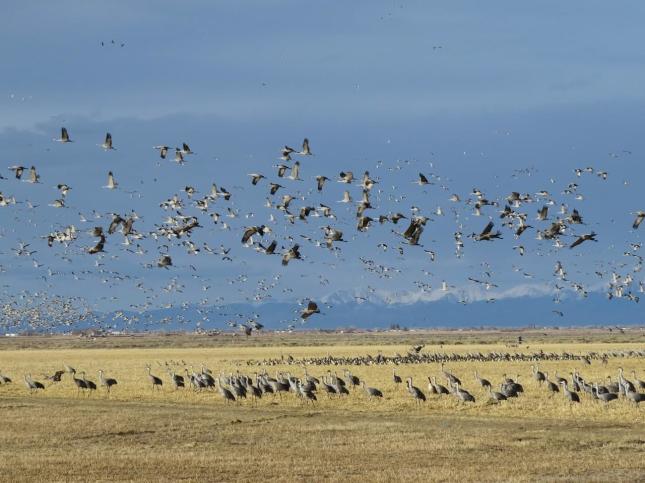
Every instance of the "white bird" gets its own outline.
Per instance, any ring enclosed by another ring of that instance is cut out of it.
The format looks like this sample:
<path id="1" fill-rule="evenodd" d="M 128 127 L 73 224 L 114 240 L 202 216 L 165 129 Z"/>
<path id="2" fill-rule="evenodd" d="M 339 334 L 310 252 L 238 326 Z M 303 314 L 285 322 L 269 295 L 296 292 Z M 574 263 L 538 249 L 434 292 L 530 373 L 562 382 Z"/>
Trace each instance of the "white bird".
<path id="1" fill-rule="evenodd" d="M 108 173 L 108 181 L 106 186 L 104 186 L 104 188 L 111 189 L 115 189 L 118 185 L 114 178 L 113 173 L 114 172 L 110 171 Z"/>
<path id="2" fill-rule="evenodd" d="M 343 199 L 338 201 L 340 203 L 351 203 L 352 201 L 352 199 L 349 191 L 345 190 L 343 194 Z"/>

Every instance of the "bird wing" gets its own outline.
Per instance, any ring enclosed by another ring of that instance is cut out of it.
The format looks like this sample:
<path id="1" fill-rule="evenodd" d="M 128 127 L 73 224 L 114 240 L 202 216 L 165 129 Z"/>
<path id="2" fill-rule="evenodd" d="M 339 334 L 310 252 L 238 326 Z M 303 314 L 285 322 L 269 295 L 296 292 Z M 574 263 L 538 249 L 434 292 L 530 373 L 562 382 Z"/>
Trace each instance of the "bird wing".
<path id="1" fill-rule="evenodd" d="M 481 233 L 480 236 L 485 236 L 489 234 L 491 232 L 494 225 L 494 224 L 492 221 L 487 224 L 487 225 Z"/>
<path id="2" fill-rule="evenodd" d="M 291 174 L 292 178 L 297 179 L 299 178 L 299 170 L 300 166 L 299 162 L 296 162 L 291 169 Z"/>
<path id="3" fill-rule="evenodd" d="M 258 228 L 254 226 L 255 227 L 250 227 L 246 229 L 243 235 L 242 239 L 242 243 L 246 244 L 251 237 L 253 235 L 257 233 L 258 233 Z"/>
<path id="4" fill-rule="evenodd" d="M 585 241 L 584 237 L 580 237 L 570 245 L 570 249 L 572 249 L 577 246 L 584 242 Z"/>

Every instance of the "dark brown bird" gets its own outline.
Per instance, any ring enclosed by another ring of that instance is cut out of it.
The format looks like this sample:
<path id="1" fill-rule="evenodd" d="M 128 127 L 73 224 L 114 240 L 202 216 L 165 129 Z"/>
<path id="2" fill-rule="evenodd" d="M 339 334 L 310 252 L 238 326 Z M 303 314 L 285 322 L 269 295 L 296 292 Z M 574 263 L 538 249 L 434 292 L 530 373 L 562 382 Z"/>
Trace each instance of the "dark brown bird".
<path id="1" fill-rule="evenodd" d="M 570 245 L 570 250 L 586 241 L 597 241 L 595 237 L 598 236 L 593 232 L 589 233 L 591 234 L 585 234 L 581 236 Z"/>
<path id="2" fill-rule="evenodd" d="M 497 231 L 498 232 L 493 232 L 494 223 L 491 220 L 486 226 L 482 232 L 478 235 L 473 233 L 471 236 L 477 241 L 491 241 L 496 238 L 501 240 L 501 232 Z"/>
<path id="3" fill-rule="evenodd" d="M 320 311 L 316 303 L 312 301 L 309 301 L 307 307 L 302 311 L 301 316 L 302 319 L 305 320 L 309 317 L 314 314 L 318 314 L 321 312 Z"/>

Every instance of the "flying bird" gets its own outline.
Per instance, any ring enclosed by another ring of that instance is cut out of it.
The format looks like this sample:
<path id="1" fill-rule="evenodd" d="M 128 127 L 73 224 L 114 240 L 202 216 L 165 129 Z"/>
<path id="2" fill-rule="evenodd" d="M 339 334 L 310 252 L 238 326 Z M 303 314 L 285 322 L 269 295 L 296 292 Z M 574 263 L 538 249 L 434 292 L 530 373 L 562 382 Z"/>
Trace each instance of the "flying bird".
<path id="1" fill-rule="evenodd" d="M 306 155 L 309 156 L 314 154 L 310 151 L 309 140 L 306 138 L 305 138 L 302 145 L 302 149 L 298 154 L 302 155 Z"/>
<path id="2" fill-rule="evenodd" d="M 569 248 L 572 249 L 586 241 L 597 241 L 595 237 L 598 236 L 593 232 L 589 233 L 591 234 L 585 234 L 579 237 L 571 244 Z"/>
<path id="3" fill-rule="evenodd" d="M 292 248 L 291 248 L 286 252 L 284 254 L 282 260 L 282 264 L 283 266 L 287 266 L 290 260 L 295 259 L 301 259 L 301 256 L 299 250 L 299 246 L 298 244 L 294 244 Z"/>
<path id="4" fill-rule="evenodd" d="M 262 179 L 266 178 L 265 177 L 264 175 L 255 173 L 248 174 L 249 177 L 251 177 L 251 181 L 254 186 Z"/>
<path id="5" fill-rule="evenodd" d="M 64 126 L 61 129 L 61 137 L 59 138 L 54 138 L 53 140 L 58 142 L 65 143 L 73 142 L 70 138 L 67 130 Z"/>
<path id="6" fill-rule="evenodd" d="M 427 178 L 423 173 L 419 173 L 418 178 L 414 183 L 418 184 L 418 185 L 422 186 L 430 184 L 429 180 Z"/>
<path id="7" fill-rule="evenodd" d="M 105 141 L 99 146 L 101 147 L 105 150 L 115 150 L 114 146 L 113 148 L 112 136 L 108 131 L 106 134 Z"/>
<path id="8" fill-rule="evenodd" d="M 13 171 L 14 171 L 15 177 L 16 179 L 20 180 L 24 171 L 24 166 L 19 165 L 13 166 L 7 168 Z"/>
<path id="9" fill-rule="evenodd" d="M 491 241 L 496 238 L 499 239 L 501 238 L 501 232 L 499 231 L 493 232 L 494 223 L 491 220 L 486 226 L 482 232 L 478 235 L 473 233 L 471 236 L 477 241 Z"/>
<path id="10" fill-rule="evenodd" d="M 314 314 L 320 314 L 320 311 L 317 305 L 314 301 L 309 301 L 307 307 L 302 311 L 301 316 L 302 319 L 305 320 Z"/>
<path id="11" fill-rule="evenodd" d="M 108 173 L 108 181 L 106 186 L 104 186 L 104 188 L 111 189 L 115 189 L 118 185 L 114 178 L 113 173 L 114 172 L 110 171 Z"/>
<path id="12" fill-rule="evenodd" d="M 40 176 L 37 173 L 35 166 L 31 166 L 29 173 L 29 180 L 26 180 L 30 183 L 39 183 Z"/>
<path id="13" fill-rule="evenodd" d="M 325 176 L 319 175 L 320 176 L 316 176 L 317 188 L 318 191 L 321 192 L 325 183 L 325 182 L 329 180 L 330 179 Z"/>
<path id="14" fill-rule="evenodd" d="M 169 149 L 169 146 L 164 145 L 160 145 L 158 146 L 154 146 L 153 149 L 156 149 L 160 151 L 160 155 L 161 159 L 166 159 L 167 154 Z"/>

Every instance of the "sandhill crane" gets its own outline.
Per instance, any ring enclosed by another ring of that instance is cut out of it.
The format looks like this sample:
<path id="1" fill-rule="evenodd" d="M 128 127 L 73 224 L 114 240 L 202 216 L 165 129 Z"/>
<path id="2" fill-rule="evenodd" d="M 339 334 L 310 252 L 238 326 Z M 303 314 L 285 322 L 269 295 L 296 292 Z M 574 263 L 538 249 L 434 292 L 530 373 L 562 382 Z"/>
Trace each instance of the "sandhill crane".
<path id="1" fill-rule="evenodd" d="M 0 371 L 0 383 L 3 384 L 7 384 L 12 383 L 12 379 L 7 376 L 3 375 Z"/>
<path id="2" fill-rule="evenodd" d="M 396 371 L 397 370 L 393 369 L 393 382 L 396 384 L 400 384 L 402 383 L 402 379 L 398 374 L 397 376 Z"/>
<path id="3" fill-rule="evenodd" d="M 428 381 L 428 385 L 427 386 L 429 394 L 438 394 L 438 392 L 432 381 L 431 377 L 427 376 Z"/>
<path id="4" fill-rule="evenodd" d="M 552 394 L 560 391 L 558 385 L 548 380 L 548 372 L 545 372 L 544 375 L 546 385 L 548 392 L 549 390 Z"/>
<path id="5" fill-rule="evenodd" d="M 422 186 L 430 184 L 429 180 L 428 179 L 423 173 L 419 173 L 418 175 L 418 179 L 412 183 L 419 184 L 417 185 Z"/>
<path id="6" fill-rule="evenodd" d="M 247 391 L 245 387 L 240 384 L 237 380 L 229 384 L 232 389 L 235 396 L 238 401 L 243 398 L 246 399 L 247 395 Z"/>
<path id="7" fill-rule="evenodd" d="M 359 386 L 361 382 L 359 378 L 351 373 L 347 368 L 344 372 L 351 387 L 354 388 L 357 386 Z"/>
<path id="8" fill-rule="evenodd" d="M 300 162 L 296 161 L 291 168 L 288 178 L 292 180 L 302 181 L 302 180 L 299 176 L 300 166 Z"/>
<path id="9" fill-rule="evenodd" d="M 91 394 L 91 391 L 95 391 L 97 388 L 96 384 L 93 381 L 89 380 L 85 377 L 85 371 L 82 371 L 81 374 L 82 379 L 84 384 L 85 384 L 86 389 L 88 389 L 88 395 Z"/>
<path id="10" fill-rule="evenodd" d="M 294 243 L 293 247 L 283 254 L 282 263 L 283 266 L 287 266 L 290 260 L 295 259 L 301 259 L 301 256 L 299 250 L 299 245 Z"/>
<path id="11" fill-rule="evenodd" d="M 367 387 L 364 381 L 362 381 L 361 384 L 362 387 L 365 392 L 371 401 L 372 397 L 383 398 L 383 394 L 380 390 L 373 387 Z"/>
<path id="12" fill-rule="evenodd" d="M 182 144 L 182 148 L 175 148 L 178 150 L 183 154 L 181 155 L 190 155 L 195 154 L 190 148 L 188 144 L 184 142 Z"/>
<path id="13" fill-rule="evenodd" d="M 166 268 L 173 265 L 172 260 L 172 258 L 168 255 L 162 255 L 157 262 L 157 266 L 161 268 Z"/>
<path id="14" fill-rule="evenodd" d="M 29 172 L 29 179 L 25 181 L 33 184 L 41 182 L 40 181 L 40 175 L 38 174 L 35 166 L 31 166 Z"/>
<path id="15" fill-rule="evenodd" d="M 72 380 L 75 385 L 77 388 L 77 395 L 79 395 L 83 390 L 87 389 L 87 387 L 86 383 L 82 379 L 76 378 L 74 374 L 72 374 Z"/>
<path id="16" fill-rule="evenodd" d="M 301 315 L 300 315 L 303 320 L 305 320 L 309 317 L 314 314 L 320 314 L 320 310 L 315 302 L 310 300 L 308 303 L 307 307 L 302 311 Z"/>
<path id="17" fill-rule="evenodd" d="M 257 383 L 257 377 L 256 379 L 256 384 L 252 384 L 252 381 L 247 382 L 248 391 L 249 391 L 253 399 L 256 403 L 258 399 L 262 398 L 263 392 Z M 310 391 L 313 389 L 308 385 L 303 385 L 301 391 Z"/>
<path id="18" fill-rule="evenodd" d="M 645 218 L 645 211 L 639 211 L 636 213 L 636 217 L 633 223 L 632 227 L 635 231 L 637 229 Z"/>
<path id="19" fill-rule="evenodd" d="M 533 373 L 534 379 L 541 385 L 545 380 L 545 375 L 543 372 L 539 371 L 537 366 L 533 365 L 531 366 Z"/>
<path id="20" fill-rule="evenodd" d="M 618 394 L 621 392 L 621 388 L 619 382 L 612 382 L 611 376 L 607 376 L 607 379 L 609 383 L 606 385 L 607 390 L 611 393 Z"/>
<path id="21" fill-rule="evenodd" d="M 88 254 L 96 254 L 104 251 L 104 247 L 106 239 L 104 235 L 100 235 L 99 241 L 93 246 L 92 247 L 88 247 L 86 250 Z"/>
<path id="22" fill-rule="evenodd" d="M 598 236 L 593 232 L 592 232 L 588 234 L 585 234 L 579 237 L 571 244 L 569 248 L 572 249 L 586 241 L 592 241 L 597 242 L 596 238 L 594 237 Z"/>
<path id="23" fill-rule="evenodd" d="M 475 398 L 469 392 L 465 390 L 460 388 L 460 383 L 456 382 L 458 383 L 455 383 L 455 393 L 458 398 L 463 402 L 475 402 Z"/>
<path id="24" fill-rule="evenodd" d="M 307 385 L 303 385 L 301 381 L 297 380 L 297 387 L 298 395 L 304 399 L 307 403 L 310 402 L 314 405 L 317 398 L 312 386 Z"/>
<path id="25" fill-rule="evenodd" d="M 451 384 L 461 384 L 461 383 L 460 379 L 455 376 L 451 373 L 445 370 L 444 369 L 444 364 L 442 361 L 441 365 L 441 369 L 444 376 Z"/>
<path id="26" fill-rule="evenodd" d="M 330 383 L 333 388 L 334 388 L 335 392 L 341 396 L 344 395 L 349 395 L 349 391 L 346 387 L 346 384 L 344 380 L 338 377 L 335 372 L 332 376 L 330 371 L 328 371 Z"/>
<path id="27" fill-rule="evenodd" d="M 635 381 L 635 385 L 638 386 L 639 389 L 645 389 L 645 381 L 641 380 L 637 378 L 635 370 L 632 370 L 631 373 Z"/>
<path id="28" fill-rule="evenodd" d="M 496 401 L 502 401 L 507 400 L 507 396 L 501 392 L 493 391 L 491 386 L 488 386 L 488 391 L 491 398 L 492 399 Z"/>
<path id="29" fill-rule="evenodd" d="M 566 379 L 559 376 L 558 375 L 557 370 L 554 375 L 556 383 L 559 385 L 563 383 L 567 384 L 567 380 Z"/>
<path id="30" fill-rule="evenodd" d="M 500 231 L 493 232 L 494 222 L 490 221 L 479 235 L 474 233 L 470 236 L 476 241 L 491 241 L 494 239 L 498 239 L 502 238 Z"/>
<path id="31" fill-rule="evenodd" d="M 167 154 L 169 149 L 170 149 L 169 146 L 164 145 L 160 145 L 158 146 L 154 146 L 153 149 L 155 149 L 159 150 L 161 159 L 166 159 Z"/>
<path id="32" fill-rule="evenodd" d="M 320 384 L 320 380 L 314 376 L 309 375 L 306 366 L 303 367 L 304 371 L 304 380 L 309 383 L 318 384 Z"/>
<path id="33" fill-rule="evenodd" d="M 412 377 L 409 377 L 407 380 L 408 391 L 410 394 L 415 400 L 417 404 L 421 404 L 421 403 L 426 401 L 426 397 L 424 393 L 417 387 L 412 385 Z"/>
<path id="34" fill-rule="evenodd" d="M 574 392 L 568 389 L 566 380 L 561 380 L 560 383 L 562 385 L 564 396 L 572 403 L 580 403 L 580 399 L 577 393 Z"/>
<path id="35" fill-rule="evenodd" d="M 152 386 L 153 391 L 156 387 L 158 389 L 162 389 L 163 383 L 163 382 L 160 378 L 155 376 L 151 374 L 151 368 L 148 364 L 148 366 L 146 366 L 147 371 L 149 380 Z"/>
<path id="36" fill-rule="evenodd" d="M 251 173 L 247 175 L 252 178 L 251 179 L 251 183 L 255 186 L 262 179 L 267 178 L 263 175 L 258 173 Z M 274 190 L 271 194 L 275 194 Z M 276 190 L 277 192 L 277 187 Z"/>
<path id="37" fill-rule="evenodd" d="M 33 380 L 31 374 L 27 375 L 24 375 L 24 380 L 26 385 L 30 392 L 31 393 L 40 389 L 40 390 L 44 390 L 45 386 L 41 383 Z"/>
<path id="38" fill-rule="evenodd" d="M 247 228 L 244 232 L 241 241 L 242 244 L 246 245 L 251 240 L 252 242 L 252 237 L 257 234 L 261 236 L 267 233 L 271 232 L 270 228 L 264 225 L 258 226 L 252 226 Z"/>
<path id="39" fill-rule="evenodd" d="M 116 182 L 112 171 L 108 171 L 108 179 L 107 184 L 103 187 L 111 190 L 115 189 L 118 185 L 118 183 Z"/>
<path id="40" fill-rule="evenodd" d="M 219 393 L 224 398 L 225 402 L 232 401 L 234 402 L 236 399 L 232 392 L 228 389 L 222 386 L 219 378 L 215 378 L 215 383 Z"/>
<path id="41" fill-rule="evenodd" d="M 320 193 L 323 189 L 325 182 L 329 180 L 329 178 L 325 176 L 319 175 L 320 176 L 316 176 L 317 188 L 317 189 Z"/>
<path id="42" fill-rule="evenodd" d="M 54 138 L 53 140 L 58 142 L 65 143 L 73 142 L 70 138 L 67 130 L 64 126 L 61 129 L 61 134 L 60 138 Z"/>
<path id="43" fill-rule="evenodd" d="M 491 383 L 486 379 L 482 378 L 479 376 L 477 371 L 475 371 L 475 378 L 484 389 L 493 387 L 492 386 Z"/>
<path id="44" fill-rule="evenodd" d="M 112 378 L 106 378 L 105 379 L 103 370 L 99 370 L 98 372 L 100 385 L 104 387 L 105 387 L 108 393 L 110 393 L 111 389 L 112 386 L 117 385 L 117 380 Z"/>
<path id="45" fill-rule="evenodd" d="M 637 392 L 626 383 L 622 383 L 623 391 L 626 397 L 637 405 L 644 401 L 645 401 L 645 394 Z"/>
<path id="46" fill-rule="evenodd" d="M 24 171 L 25 167 L 21 165 L 15 165 L 8 168 L 9 169 L 13 171 L 16 179 L 20 180 Z"/>
<path id="47" fill-rule="evenodd" d="M 599 387 L 597 383 L 595 383 L 593 387 L 593 393 L 594 397 L 606 403 L 610 402 L 610 401 L 618 399 L 618 394 L 613 393 L 609 392 L 601 392 L 599 391 Z"/>
<path id="48" fill-rule="evenodd" d="M 322 388 L 324 391 L 328 396 L 329 399 L 332 395 L 337 394 L 337 391 L 335 386 L 330 383 L 328 384 L 326 379 L 324 376 L 321 381 Z"/>
<path id="49" fill-rule="evenodd" d="M 107 132 L 105 137 L 105 141 L 100 145 L 99 146 L 101 147 L 105 150 L 115 150 L 114 146 L 113 148 L 112 135 L 108 132 Z"/>
<path id="50" fill-rule="evenodd" d="M 432 376 L 432 382 L 433 386 L 438 394 L 441 395 L 446 394 L 450 394 L 450 392 L 448 388 L 436 382 L 436 377 Z"/>
<path id="51" fill-rule="evenodd" d="M 351 184 L 354 178 L 353 172 L 349 171 L 345 172 L 340 172 L 338 182 L 347 184 Z"/>
<path id="52" fill-rule="evenodd" d="M 278 164 L 280 165 L 274 165 L 274 167 L 278 169 L 277 174 L 278 177 L 283 178 L 284 178 L 285 174 L 287 169 L 289 169 L 289 166 L 282 164 Z"/>

